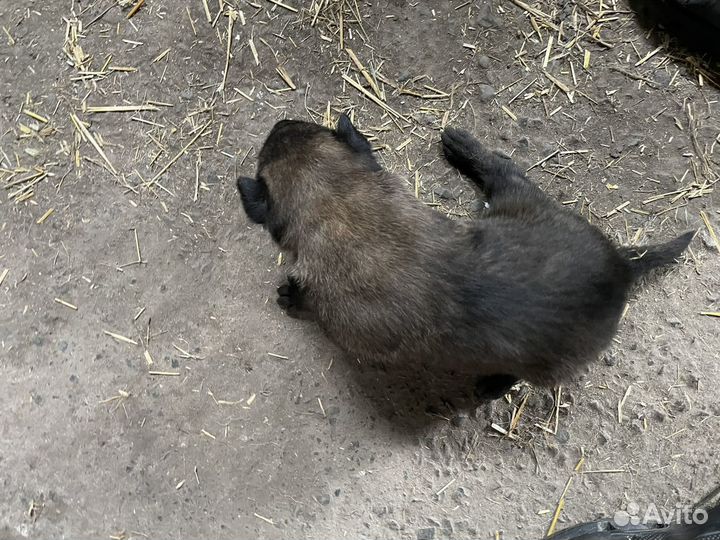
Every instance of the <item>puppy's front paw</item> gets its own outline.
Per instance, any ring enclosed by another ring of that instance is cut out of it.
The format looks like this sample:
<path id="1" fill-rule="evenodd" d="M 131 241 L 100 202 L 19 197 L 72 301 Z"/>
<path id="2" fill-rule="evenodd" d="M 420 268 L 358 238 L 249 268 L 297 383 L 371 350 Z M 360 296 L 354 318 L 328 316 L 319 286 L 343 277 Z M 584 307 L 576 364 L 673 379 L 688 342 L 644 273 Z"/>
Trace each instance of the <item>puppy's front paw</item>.
<path id="1" fill-rule="evenodd" d="M 502 152 L 489 150 L 467 131 L 448 127 L 441 133 L 441 138 L 444 154 L 448 162 L 462 173 L 467 175 L 478 174 L 484 174 L 500 168 L 507 167 L 511 162 L 511 158 Z"/>
<path id="2" fill-rule="evenodd" d="M 444 154 L 449 163 L 461 170 L 470 166 L 473 160 L 477 159 L 486 152 L 477 140 L 468 132 L 460 129 L 450 128 L 446 128 L 441 135 L 441 138 Z"/>

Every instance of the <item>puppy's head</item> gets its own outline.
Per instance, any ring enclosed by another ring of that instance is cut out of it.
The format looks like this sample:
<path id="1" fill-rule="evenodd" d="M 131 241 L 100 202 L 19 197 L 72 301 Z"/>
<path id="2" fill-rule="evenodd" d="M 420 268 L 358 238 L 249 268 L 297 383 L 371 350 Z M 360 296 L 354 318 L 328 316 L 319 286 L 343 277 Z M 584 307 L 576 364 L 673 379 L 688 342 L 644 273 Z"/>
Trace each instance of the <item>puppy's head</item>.
<path id="1" fill-rule="evenodd" d="M 350 171 L 378 171 L 382 169 L 373 156 L 370 143 L 352 124 L 346 114 L 341 114 L 335 131 L 313 123 L 291 120 L 282 120 L 274 125 L 260 152 L 256 178 L 242 177 L 238 178 L 238 186 L 245 211 L 251 221 L 264 225 L 277 243 L 284 247 L 287 243 L 285 236 L 300 211 L 312 211 L 314 203 L 343 188 Z"/>

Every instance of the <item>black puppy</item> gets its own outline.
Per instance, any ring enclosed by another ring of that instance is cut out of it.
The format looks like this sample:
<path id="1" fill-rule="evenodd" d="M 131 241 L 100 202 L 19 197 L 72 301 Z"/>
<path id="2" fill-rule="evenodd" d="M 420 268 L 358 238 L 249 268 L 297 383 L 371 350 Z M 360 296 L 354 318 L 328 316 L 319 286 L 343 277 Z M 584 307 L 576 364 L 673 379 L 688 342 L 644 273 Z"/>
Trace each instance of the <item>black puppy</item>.
<path id="1" fill-rule="evenodd" d="M 341 348 L 360 356 L 391 355 L 406 362 L 422 361 L 451 369 L 460 376 L 481 376 L 476 393 L 485 398 L 499 397 L 520 378 L 542 385 L 552 385 L 571 376 L 606 347 L 615 332 L 629 289 L 639 276 L 651 269 L 674 261 L 693 239 L 692 231 L 662 245 L 618 249 L 595 226 L 549 199 L 508 159 L 486 150 L 467 132 L 449 128 L 442 135 L 443 150 L 449 162 L 467 176 L 486 194 L 490 207 L 478 221 L 453 221 L 415 200 L 398 177 L 380 168 L 365 137 L 342 115 L 335 131 L 301 121 L 281 121 L 273 128 L 259 156 L 257 177 L 238 180 L 244 206 L 251 220 L 265 225 L 281 248 L 292 256 L 287 285 L 280 287 L 278 302 L 294 316 L 311 316 Z"/>

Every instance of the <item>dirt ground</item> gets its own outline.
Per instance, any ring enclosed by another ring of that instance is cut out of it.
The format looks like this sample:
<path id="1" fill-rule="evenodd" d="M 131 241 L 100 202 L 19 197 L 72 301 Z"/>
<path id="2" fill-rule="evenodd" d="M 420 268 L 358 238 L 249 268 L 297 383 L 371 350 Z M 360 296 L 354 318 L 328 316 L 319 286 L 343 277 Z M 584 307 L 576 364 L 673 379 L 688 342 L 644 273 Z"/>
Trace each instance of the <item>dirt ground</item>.
<path id="1" fill-rule="evenodd" d="M 669 508 L 694 502 L 719 483 L 720 383 L 720 264 L 714 231 L 720 231 L 717 190 L 720 119 L 712 72 L 637 23 L 624 1 L 545 0 L 529 6 L 509 0 L 457 0 L 450 2 L 263 0 L 147 0 L 132 17 L 113 0 L 44 2 L 1 0 L 0 5 L 0 187 L 0 538 L 375 538 L 380 539 L 485 538 L 530 540 L 544 536 L 558 513 L 557 528 L 612 514 L 632 502 Z M 628 305 L 617 339 L 582 379 L 554 391 L 519 385 L 508 398 L 467 410 L 427 409 L 426 393 L 394 382 L 383 370 L 345 358 L 312 324 L 287 318 L 273 300 L 283 274 L 276 249 L 266 232 L 245 218 L 235 186 L 237 174 L 251 174 L 262 139 L 276 120 L 286 117 L 332 122 L 345 110 L 372 139 L 382 163 L 408 179 L 408 190 L 458 219 L 473 219 L 482 205 L 467 184 L 439 158 L 439 130 L 446 125 L 466 127 L 487 144 L 512 155 L 547 192 L 595 222 L 619 243 L 660 241 L 691 228 L 700 230 L 685 260 L 640 285 Z"/>

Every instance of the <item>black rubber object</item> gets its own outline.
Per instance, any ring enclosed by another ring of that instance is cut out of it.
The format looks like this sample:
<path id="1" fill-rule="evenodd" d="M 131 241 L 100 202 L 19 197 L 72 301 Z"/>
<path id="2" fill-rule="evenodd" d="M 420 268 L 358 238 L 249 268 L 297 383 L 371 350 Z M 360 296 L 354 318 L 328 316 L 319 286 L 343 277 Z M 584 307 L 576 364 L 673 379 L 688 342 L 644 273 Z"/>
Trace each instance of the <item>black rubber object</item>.
<path id="1" fill-rule="evenodd" d="M 645 525 L 629 525 L 622 527 L 616 526 L 609 518 L 575 526 L 558 532 L 543 540 L 720 540 L 720 488 L 717 488 L 694 507 L 698 509 L 704 509 L 707 513 L 708 519 L 704 524 L 682 525 L 672 524 L 668 526 L 651 524 Z"/>

